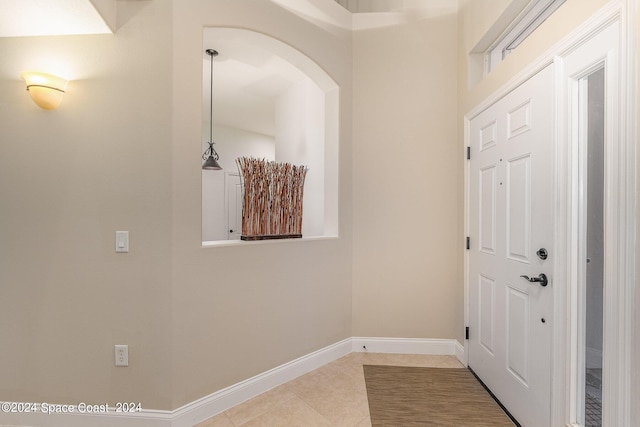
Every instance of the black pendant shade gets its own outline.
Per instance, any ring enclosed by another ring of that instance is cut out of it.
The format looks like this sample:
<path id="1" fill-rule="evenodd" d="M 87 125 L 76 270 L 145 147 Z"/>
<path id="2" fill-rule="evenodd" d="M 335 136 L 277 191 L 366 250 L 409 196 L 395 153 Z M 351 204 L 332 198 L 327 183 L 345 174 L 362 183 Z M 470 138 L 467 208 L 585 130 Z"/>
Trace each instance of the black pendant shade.
<path id="1" fill-rule="evenodd" d="M 204 154 L 202 159 L 206 159 L 202 166 L 202 170 L 221 170 L 222 168 L 217 161 L 219 157 L 213 148 L 213 142 L 209 142 L 210 146 Z M 210 153 L 208 157 L 206 157 L 207 153 Z"/>

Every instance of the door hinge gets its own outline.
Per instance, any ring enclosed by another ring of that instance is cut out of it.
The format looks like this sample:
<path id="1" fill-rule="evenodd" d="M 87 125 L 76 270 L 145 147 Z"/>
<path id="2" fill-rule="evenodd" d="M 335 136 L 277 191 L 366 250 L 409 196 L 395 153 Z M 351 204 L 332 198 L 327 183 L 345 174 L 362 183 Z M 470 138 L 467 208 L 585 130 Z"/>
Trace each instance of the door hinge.
<path id="1" fill-rule="evenodd" d="M 469 326 L 465 327 L 465 339 L 468 340 L 469 340 L 469 327 L 467 327 Z"/>
<path id="2" fill-rule="evenodd" d="M 468 146 L 466 148 L 466 156 L 467 160 L 470 160 L 471 156 L 471 148 L 472 147 Z"/>
<path id="3" fill-rule="evenodd" d="M 469 250 L 470 248 L 470 237 L 467 236 L 466 239 L 466 249 Z"/>

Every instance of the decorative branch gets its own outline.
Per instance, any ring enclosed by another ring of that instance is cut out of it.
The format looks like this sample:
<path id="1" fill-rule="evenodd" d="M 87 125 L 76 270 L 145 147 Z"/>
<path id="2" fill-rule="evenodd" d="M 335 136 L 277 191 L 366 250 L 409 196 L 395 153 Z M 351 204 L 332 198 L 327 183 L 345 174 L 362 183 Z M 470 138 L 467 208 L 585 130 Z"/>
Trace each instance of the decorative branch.
<path id="1" fill-rule="evenodd" d="M 248 157 L 240 157 L 236 161 L 244 182 L 244 190 L 242 214 L 242 240 L 253 240 L 302 236 L 302 226 L 304 183 L 308 169 L 304 166 L 296 166 L 289 163 L 281 163 Z"/>

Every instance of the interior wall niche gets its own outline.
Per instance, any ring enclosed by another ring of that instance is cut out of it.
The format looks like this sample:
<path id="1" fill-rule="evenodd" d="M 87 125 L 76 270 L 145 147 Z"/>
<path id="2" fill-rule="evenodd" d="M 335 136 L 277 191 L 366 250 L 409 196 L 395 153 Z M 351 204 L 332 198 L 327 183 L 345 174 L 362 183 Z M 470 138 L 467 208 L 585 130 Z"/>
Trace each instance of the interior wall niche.
<path id="1" fill-rule="evenodd" d="M 202 170 L 202 243 L 222 242 L 240 238 L 242 187 L 241 178 L 235 159 L 249 157 L 308 166 L 305 184 L 302 229 L 302 237 L 338 236 L 338 135 L 339 89 L 335 82 L 310 58 L 287 44 L 263 34 L 243 29 L 214 27 L 203 30 L 202 153 L 208 147 L 210 115 L 210 56 L 205 53 L 205 49 L 214 49 L 220 53 L 214 61 L 213 96 L 213 138 L 222 171 Z"/>

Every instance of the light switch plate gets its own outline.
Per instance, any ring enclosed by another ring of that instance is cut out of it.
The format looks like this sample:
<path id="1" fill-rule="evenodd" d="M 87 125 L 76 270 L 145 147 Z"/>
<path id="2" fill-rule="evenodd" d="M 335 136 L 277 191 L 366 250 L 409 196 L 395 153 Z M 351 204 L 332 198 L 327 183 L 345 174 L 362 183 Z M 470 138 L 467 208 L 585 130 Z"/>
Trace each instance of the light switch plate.
<path id="1" fill-rule="evenodd" d="M 117 253 L 129 253 L 129 231 L 116 231 L 115 236 L 115 249 Z"/>

